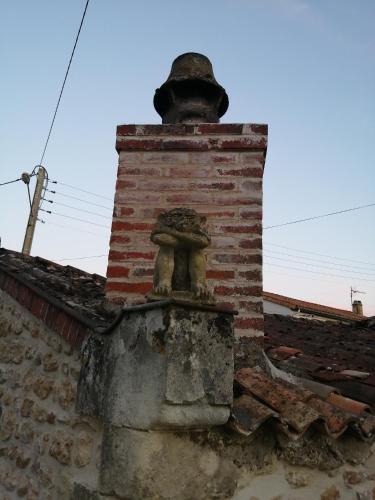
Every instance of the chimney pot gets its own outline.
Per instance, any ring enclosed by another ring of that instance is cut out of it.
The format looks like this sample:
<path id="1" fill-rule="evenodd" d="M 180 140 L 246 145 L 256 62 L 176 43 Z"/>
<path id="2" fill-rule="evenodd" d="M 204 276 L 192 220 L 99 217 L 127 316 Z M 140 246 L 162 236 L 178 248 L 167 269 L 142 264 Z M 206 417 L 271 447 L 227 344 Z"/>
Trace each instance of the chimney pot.
<path id="1" fill-rule="evenodd" d="M 355 314 L 363 316 L 363 306 L 361 301 L 359 300 L 354 300 L 352 304 L 352 312 Z"/>

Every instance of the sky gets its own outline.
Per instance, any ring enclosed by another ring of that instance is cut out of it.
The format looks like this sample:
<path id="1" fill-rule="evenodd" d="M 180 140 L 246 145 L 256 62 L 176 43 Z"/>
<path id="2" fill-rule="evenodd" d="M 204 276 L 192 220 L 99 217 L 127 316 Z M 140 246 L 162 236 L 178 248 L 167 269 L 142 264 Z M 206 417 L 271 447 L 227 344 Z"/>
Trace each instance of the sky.
<path id="1" fill-rule="evenodd" d="M 116 125 L 126 123 L 161 123 L 152 103 L 154 92 L 168 76 L 173 59 L 181 53 L 191 51 L 203 53 L 211 59 L 217 80 L 225 87 L 230 99 L 229 109 L 221 122 L 268 123 L 269 142 L 264 175 L 264 227 L 358 206 L 375 203 L 375 29 L 375 3 L 371 0 L 350 1 L 346 0 L 163 0 L 159 1 L 91 0 L 44 160 L 50 179 L 59 182 L 48 186 L 58 194 L 46 193 L 55 200 L 54 211 L 62 215 L 40 213 L 45 223 L 37 225 L 31 254 L 105 275 L 118 154 L 114 149 Z M 17 178 L 25 171 L 30 172 L 39 162 L 85 4 L 84 0 L 53 1 L 49 0 L 3 0 L 0 4 L 1 19 L 0 52 L 2 71 L 0 82 L 0 183 Z M 337 307 L 350 308 L 350 287 L 365 293 L 354 297 L 363 301 L 365 315 L 375 315 L 375 207 L 298 224 L 264 230 L 264 290 Z M 0 188 L 0 234 L 2 247 L 21 251 L 29 205 L 26 186 L 18 182 Z M 65 216 L 80 218 L 91 223 L 70 219 Z M 101 195 L 95 197 L 76 188 Z M 52 209 L 46 200 L 43 209 Z"/>

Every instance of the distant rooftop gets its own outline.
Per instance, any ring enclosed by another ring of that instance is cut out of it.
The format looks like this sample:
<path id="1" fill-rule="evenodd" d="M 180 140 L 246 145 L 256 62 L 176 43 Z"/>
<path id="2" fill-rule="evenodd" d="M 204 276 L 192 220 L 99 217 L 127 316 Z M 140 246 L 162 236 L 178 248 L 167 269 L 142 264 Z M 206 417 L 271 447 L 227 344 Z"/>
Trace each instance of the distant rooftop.
<path id="1" fill-rule="evenodd" d="M 330 317 L 333 319 L 356 321 L 363 321 L 367 317 L 356 314 L 349 310 L 341 309 L 315 303 L 305 301 L 269 292 L 263 291 L 263 299 L 279 305 L 287 307 L 293 310 L 321 316 Z"/>

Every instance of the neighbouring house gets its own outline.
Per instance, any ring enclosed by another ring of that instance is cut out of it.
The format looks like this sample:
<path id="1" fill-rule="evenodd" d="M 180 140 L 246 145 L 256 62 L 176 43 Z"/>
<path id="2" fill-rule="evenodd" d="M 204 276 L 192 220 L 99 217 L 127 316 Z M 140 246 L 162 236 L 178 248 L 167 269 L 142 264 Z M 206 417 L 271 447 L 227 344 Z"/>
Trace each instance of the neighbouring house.
<path id="1" fill-rule="evenodd" d="M 264 312 L 268 314 L 274 314 L 292 316 L 300 318 L 312 319 L 324 321 L 350 322 L 362 321 L 366 318 L 363 314 L 362 305 L 360 301 L 354 301 L 352 311 L 332 307 L 289 297 L 274 293 L 263 291 L 263 304 Z"/>
<path id="2" fill-rule="evenodd" d="M 142 441 L 137 441 L 138 453 L 144 457 L 145 490 L 133 498 L 233 498 L 238 500 L 259 499 L 371 499 L 375 488 L 375 463 L 372 449 L 375 430 L 375 329 L 365 323 L 337 324 L 279 315 L 265 314 L 265 335 L 237 345 L 235 353 L 234 401 L 228 424 L 198 432 L 170 433 L 167 444 L 157 440 L 151 446 L 156 460 L 160 460 L 160 467 L 147 461 Z M 113 494 L 98 496 L 98 478 L 103 461 L 112 461 L 102 450 L 103 424 L 98 418 L 77 414 L 75 403 L 80 368 L 85 356 L 85 344 L 91 335 L 103 332 L 113 323 L 119 308 L 105 302 L 105 278 L 37 257 L 27 257 L 12 251 L 0 249 L 0 391 L 1 397 L 0 450 L 0 498 L 61 499 L 122 499 L 121 464 L 114 466 L 111 482 L 114 486 Z M 259 346 L 263 346 L 267 356 L 259 358 Z M 176 465 L 171 465 L 164 455 L 169 452 Z M 154 485 L 151 491 L 147 476 Z"/>

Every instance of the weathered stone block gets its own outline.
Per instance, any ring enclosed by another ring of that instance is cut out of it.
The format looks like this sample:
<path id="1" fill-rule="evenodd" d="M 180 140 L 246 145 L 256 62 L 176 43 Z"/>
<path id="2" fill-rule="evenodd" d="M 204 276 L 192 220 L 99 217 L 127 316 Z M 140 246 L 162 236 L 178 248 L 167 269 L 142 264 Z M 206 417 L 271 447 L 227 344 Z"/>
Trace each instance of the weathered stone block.
<path id="1" fill-rule="evenodd" d="M 197 428 L 223 424 L 227 421 L 232 400 L 233 364 L 233 314 L 215 309 L 165 301 L 126 309 L 119 325 L 108 337 L 89 337 L 83 351 L 83 362 L 78 388 L 77 409 L 80 414 L 101 416 L 105 421 L 115 425 L 123 425 L 138 429 L 166 429 Z"/>
<path id="2" fill-rule="evenodd" d="M 231 498 L 236 488 L 240 470 L 229 460 L 221 458 L 212 450 L 200 446 L 189 439 L 188 435 L 156 431 L 147 432 L 109 426 L 104 433 L 99 491 L 103 494 L 116 496 L 116 498 L 131 500 L 147 499 L 170 500 L 191 500 L 222 499 Z"/>

